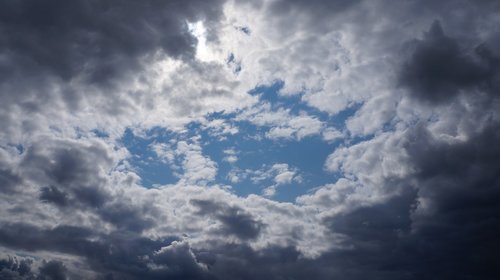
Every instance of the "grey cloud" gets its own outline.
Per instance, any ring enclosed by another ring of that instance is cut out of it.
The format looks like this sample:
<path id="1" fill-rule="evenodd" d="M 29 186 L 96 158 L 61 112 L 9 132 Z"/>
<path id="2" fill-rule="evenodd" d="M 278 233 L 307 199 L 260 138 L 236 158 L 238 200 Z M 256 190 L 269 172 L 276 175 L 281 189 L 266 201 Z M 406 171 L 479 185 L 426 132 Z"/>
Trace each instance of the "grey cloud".
<path id="1" fill-rule="evenodd" d="M 210 271 L 220 279 L 328 279 L 366 279 L 367 275 L 372 279 L 418 279 L 403 269 L 399 271 L 389 266 L 383 267 L 376 267 L 381 262 L 387 260 L 386 255 L 393 255 L 393 260 L 399 263 L 407 259 L 399 260 L 389 251 L 378 251 L 374 254 L 367 251 L 358 250 L 338 250 L 324 254 L 314 259 L 301 258 L 299 252 L 293 247 L 270 246 L 261 250 L 254 250 L 244 244 L 229 244 L 212 250 L 205 254 L 198 254 L 200 261 L 208 264 Z M 383 249 L 391 249 L 387 247 Z"/>
<path id="2" fill-rule="evenodd" d="M 355 6 L 363 0 L 334 0 L 330 1 L 316 0 L 309 1 L 303 0 L 294 0 L 290 1 L 280 0 L 275 0 L 277 1 L 272 1 L 270 9 L 273 13 L 280 14 L 284 14 L 296 9 L 297 11 L 307 12 L 317 16 L 322 17 L 332 16 L 332 14 L 340 13 L 351 7 Z"/>
<path id="3" fill-rule="evenodd" d="M 333 0 L 329 1 L 317 0 L 311 0 L 307 1 L 303 0 L 294 0 L 290 1 L 284 0 L 271 1 L 267 12 L 278 21 L 282 32 L 287 33 L 290 26 L 301 25 L 301 28 L 305 28 L 309 29 L 309 32 L 320 34 L 329 30 L 331 21 L 337 19 L 347 19 L 346 15 L 351 11 L 361 7 L 362 0 Z M 342 20 L 337 20 L 340 24 Z M 296 20 L 296 18 L 300 18 L 300 20 Z"/>
<path id="4" fill-rule="evenodd" d="M 139 58 L 162 49 L 168 56 L 189 58 L 193 56 L 196 39 L 189 33 L 186 21 L 206 20 L 212 23 L 221 16 L 221 1 L 116 1 L 112 0 L 100 1 L 65 1 L 53 0 L 42 3 L 30 0 L 21 1 L 5 1 L 1 3 L 0 28 L 4 35 L 0 41 L 0 51 L 6 55 L 0 67 L 3 79 L 12 78 L 11 74 L 17 74 L 31 76 L 46 72 L 68 81 L 78 75 L 84 74 L 93 83 L 104 84 L 126 72 L 138 68 L 140 64 Z"/>
<path id="5" fill-rule="evenodd" d="M 112 161 L 103 146 L 98 144 L 87 146 L 70 142 L 60 141 L 46 142 L 35 144 L 27 150 L 22 160 L 21 167 L 25 170 L 26 174 L 41 182 L 47 182 L 51 186 L 42 188 L 41 193 L 41 199 L 62 206 L 69 200 L 90 207 L 101 207 L 106 201 L 110 199 L 109 195 L 104 187 L 106 181 L 100 168 L 110 168 Z"/>
<path id="6" fill-rule="evenodd" d="M 211 39 L 216 40 L 216 27 L 222 15 L 223 0 L 122 1 L 112 0 L 98 1 L 71 1 L 51 0 L 42 2 L 30 0 L 15 1 L 10 0 L 0 3 L 0 95 L 2 102 L 0 106 L 1 125 L 5 128 L 0 133 L 5 140 L 19 143 L 21 134 L 32 135 L 51 126 L 60 128 L 72 114 L 77 115 L 86 107 L 98 112 L 92 118 L 92 122 L 99 122 L 105 119 L 114 123 L 117 117 L 137 113 L 137 105 L 150 102 L 152 93 L 139 91 L 129 84 L 134 80 L 143 82 L 151 78 L 146 72 L 153 64 L 168 57 L 185 62 L 194 64 L 197 39 L 191 34 L 187 22 L 204 21 Z"/>
<path id="7" fill-rule="evenodd" d="M 107 221 L 115 225 L 120 229 L 124 229 L 135 232 L 140 232 L 144 230 L 152 227 L 156 225 L 156 222 L 151 218 L 145 217 L 146 213 L 154 211 L 154 207 L 150 206 L 150 207 L 145 206 L 144 209 L 139 209 L 132 205 L 127 204 L 123 202 L 116 202 L 105 206 L 99 210 L 99 214 L 104 221 Z"/>
<path id="8" fill-rule="evenodd" d="M 22 181 L 22 178 L 11 170 L 7 169 L 0 169 L 0 189 L 4 192 L 9 192 L 15 190 L 16 187 L 19 186 Z"/>
<path id="9" fill-rule="evenodd" d="M 4 193 L 10 193 L 15 191 L 23 181 L 22 176 L 12 168 L 13 163 L 8 152 L 4 149 L 0 147 L 0 190 Z"/>
<path id="10" fill-rule="evenodd" d="M 328 225 L 328 227 L 337 233 L 344 234 L 347 238 L 359 243 L 353 245 L 360 249 L 364 247 L 370 247 L 378 249 L 378 245 L 384 243 L 389 240 L 395 240 L 401 234 L 410 230 L 411 223 L 410 214 L 414 207 L 416 196 L 415 192 L 408 191 L 403 195 L 399 196 L 387 202 L 370 207 L 364 207 L 330 218 L 326 218 L 324 222 Z"/>
<path id="11" fill-rule="evenodd" d="M 5 224 L 1 227 L 4 229 L 0 232 L 0 242 L 6 247 L 31 251 L 50 249 L 57 251 L 70 253 L 86 248 L 91 250 L 91 246 L 85 246 L 91 244 L 84 239 L 93 235 L 90 230 L 72 226 L 63 226 L 55 227 L 52 229 L 41 229 L 32 225 L 20 223 L 16 223 L 14 224 Z"/>
<path id="12" fill-rule="evenodd" d="M 499 158 L 500 154 L 497 143 L 500 139 L 498 132 L 499 122 L 494 112 L 498 110 L 500 72 L 499 67 L 498 47 L 490 42 L 479 42 L 468 52 L 462 41 L 448 37 L 440 26 L 439 22 L 435 22 L 422 41 L 418 41 L 412 59 L 403 72 L 403 80 L 413 96 L 428 103 L 446 106 L 455 114 L 459 115 L 455 121 L 462 124 L 462 132 L 467 134 L 466 139 L 450 143 L 435 138 L 431 132 L 422 126 L 417 126 L 413 131 L 406 149 L 409 154 L 416 172 L 414 179 L 418 192 L 417 207 L 412 215 L 413 240 L 419 247 L 418 253 L 425 254 L 429 262 L 416 265 L 424 274 L 434 273 L 444 278 L 459 278 L 464 275 L 488 279 L 499 272 L 489 261 L 498 257 L 497 249 L 500 245 L 494 236 L 500 229 L 495 213 L 499 211 L 495 202 L 500 198 Z M 493 1 L 477 1 L 479 5 L 486 5 L 490 11 L 498 11 L 498 4 Z M 461 94 L 468 105 L 467 111 L 454 105 Z M 460 267 L 456 270 L 442 268 Z M 467 127 L 464 122 L 472 122 Z"/>
<path id="13" fill-rule="evenodd" d="M 260 222 L 256 221 L 251 215 L 245 212 L 245 210 L 231 207 L 223 213 L 217 214 L 217 218 L 224 224 L 224 228 L 222 231 L 223 234 L 233 234 L 243 240 L 254 239 L 258 237 L 263 226 Z"/>
<path id="14" fill-rule="evenodd" d="M 499 139 L 499 123 L 494 111 L 498 109 L 498 48 L 488 41 L 477 40 L 478 32 L 455 38 L 460 27 L 449 18 L 441 18 L 445 29 L 436 20 L 422 40 L 408 42 L 405 47 L 410 49 L 410 56 L 401 70 L 399 83 L 408 89 L 411 96 L 420 101 L 417 106 L 436 108 L 437 124 L 451 131 L 458 130 L 448 139 L 433 127 L 434 123 L 422 121 L 411 127 L 401 140 L 406 143 L 400 154 L 407 153 L 412 172 L 396 181 L 388 179 L 383 183 L 385 188 L 396 188 L 401 190 L 400 194 L 387 201 L 353 210 L 323 220 L 332 232 L 346 235 L 345 250 L 333 250 L 323 256 L 342 268 L 342 275 L 349 279 L 362 279 L 361 275 L 351 274 L 352 271 L 362 271 L 370 275 L 372 279 L 492 279 L 500 272 L 491 261 L 498 258 L 499 243 L 495 237 L 500 228 L 496 201 L 500 198 L 500 167 L 497 162 L 500 157 L 497 143 Z M 436 3 L 444 16 L 460 9 L 448 1 Z M 479 18 L 473 17 L 463 20 L 473 32 L 477 32 Z M 485 17 L 495 13 L 494 4 L 485 2 L 479 4 L 490 5 L 493 10 L 483 12 Z M 485 31 L 491 33 L 484 37 L 490 38 L 494 31 Z M 461 102 L 467 104 L 465 110 Z"/>
<path id="15" fill-rule="evenodd" d="M 483 131 L 471 136 L 469 140 L 463 143 L 451 144 L 444 143 L 428 137 L 423 132 L 419 143 L 410 148 L 415 153 L 423 146 L 427 146 L 426 153 L 415 154 L 415 164 L 418 168 L 419 192 L 421 206 L 413 215 L 415 233 L 420 237 L 418 241 L 423 251 L 432 252 L 429 256 L 430 260 L 426 268 L 438 272 L 441 267 L 458 267 L 458 269 L 442 271 L 443 276 L 459 278 L 463 275 L 478 277 L 482 279 L 489 279 L 499 272 L 498 268 L 491 261 L 499 257 L 498 251 L 500 244 L 496 236 L 500 229 L 498 214 L 500 210 L 497 202 L 500 197 L 500 166 L 498 162 L 500 155 L 500 150 L 497 144 L 500 140 L 499 123 L 486 127 Z"/>
<path id="16" fill-rule="evenodd" d="M 103 144 L 98 142 L 78 142 L 55 140 L 46 140 L 32 145 L 26 150 L 20 166 L 24 176 L 38 183 L 43 183 L 47 185 L 40 187 L 39 198 L 42 202 L 52 204 L 65 213 L 69 214 L 81 211 L 85 213 L 95 213 L 104 221 L 112 224 L 120 229 L 139 232 L 152 227 L 155 223 L 148 215 L 155 212 L 154 206 L 137 206 L 125 197 L 121 195 L 115 194 L 111 191 L 106 174 L 112 168 L 114 161 L 109 152 Z"/>
<path id="17" fill-rule="evenodd" d="M 401 84 L 409 88 L 415 97 L 433 103 L 444 103 L 465 90 L 470 94 L 477 94 L 477 91 L 484 91 L 498 96 L 500 88 L 500 59 L 489 50 L 487 45 L 482 44 L 476 47 L 472 52 L 463 49 L 459 42 L 445 35 L 440 23 L 435 21 L 423 39 L 412 43 L 414 50 L 409 60 L 404 66 L 401 75 Z"/>
<path id="18" fill-rule="evenodd" d="M 54 186 L 49 186 L 41 188 L 40 192 L 40 199 L 44 202 L 54 203 L 55 204 L 62 207 L 66 206 L 68 203 L 68 197 L 67 193 L 63 192 L 56 187 Z"/>
<path id="19" fill-rule="evenodd" d="M 40 269 L 40 273 L 39 274 L 38 279 L 43 280 L 65 280 L 67 279 L 66 272 L 67 274 L 67 270 L 66 268 L 62 262 L 54 261 L 49 261 L 44 264 Z"/>
<path id="20" fill-rule="evenodd" d="M 29 224 L 18 223 L 3 224 L 0 230 L 0 244 L 5 247 L 33 252 L 45 250 L 69 254 L 84 258 L 95 272 L 104 275 L 114 275 L 118 279 L 162 279 L 166 275 L 171 275 L 173 279 L 177 279 L 186 273 L 191 273 L 182 269 L 189 264 L 176 259 L 176 257 L 166 258 L 167 253 L 181 255 L 181 252 L 164 252 L 163 258 L 157 254 L 161 249 L 172 244 L 176 238 L 172 237 L 156 240 L 150 239 L 129 233 L 116 232 L 108 234 L 104 234 L 92 229 L 70 226 L 61 226 L 47 229 L 43 229 Z M 149 265 L 168 265 L 167 261 L 174 261 L 178 262 L 179 270 L 162 270 L 162 268 L 154 269 Z M 52 264 L 44 270 L 47 275 L 60 276 L 61 264 Z"/>
<path id="21" fill-rule="evenodd" d="M 213 201 L 193 199 L 189 202 L 199 208 L 198 214 L 212 216 L 223 224 L 220 233 L 224 234 L 233 235 L 243 240 L 247 240 L 254 239 L 258 237 L 264 225 L 263 223 L 257 220 L 243 209 L 235 206 L 231 206 Z"/>
<path id="22" fill-rule="evenodd" d="M 300 254 L 294 247 L 277 247 L 273 246 L 260 250 L 253 250 L 245 244 L 229 244 L 218 246 L 213 246 L 210 251 L 193 249 L 184 241 L 180 241 L 173 237 L 161 240 L 154 240 L 117 232 L 106 235 L 101 234 L 88 229 L 76 227 L 58 227 L 50 229 L 42 229 L 26 224 L 4 224 L 0 230 L 0 243 L 10 248 L 21 249 L 33 252 L 45 250 L 70 254 L 84 258 L 96 274 L 103 279 L 280 279 L 284 277 L 302 277 L 309 276 L 315 279 L 329 279 L 330 275 L 325 267 L 325 263 L 298 258 Z M 52 273 L 56 275 L 64 265 L 69 271 L 69 266 L 52 261 L 50 268 L 45 269 L 46 274 Z"/>
<path id="23" fill-rule="evenodd" d="M 412 222 L 410 217 L 415 204 L 416 193 L 408 189 L 404 194 L 377 205 L 362 207 L 335 217 L 327 218 L 324 221 L 331 231 L 345 235 L 343 248 L 329 252 L 323 256 L 328 262 L 335 263 L 340 275 L 344 275 L 349 279 L 363 279 L 365 274 L 371 275 L 371 279 L 418 279 L 418 270 L 415 270 L 415 264 L 419 257 L 416 253 L 415 244 L 410 243 L 407 238 L 411 231 Z"/>
<path id="24" fill-rule="evenodd" d="M 210 272 L 202 267 L 192 251 L 187 242 L 174 242 L 169 246 L 163 248 L 155 253 L 154 257 L 154 261 L 156 264 L 165 265 L 165 268 L 158 271 L 158 279 L 216 279 Z"/>
<path id="25" fill-rule="evenodd" d="M 307 276 L 313 279 L 327 279 L 320 277 L 322 272 L 320 267 L 311 266 L 308 261 L 299 259 L 299 253 L 292 247 L 280 247 L 274 246 L 261 250 L 256 251 L 244 244 L 230 244 L 213 249 L 205 254 L 198 254 L 200 261 L 208 264 L 210 270 L 220 279 L 302 279 Z"/>
<path id="26" fill-rule="evenodd" d="M 492 279 L 499 273 L 493 261 L 499 257 L 498 251 L 500 244 L 496 238 L 500 225 L 497 214 L 500 210 L 496 202 L 500 197 L 500 166 L 498 162 L 500 150 L 496 144 L 500 141 L 499 126 L 497 122 L 471 136 L 467 141 L 452 143 L 437 139 L 423 126 L 417 126 L 404 136 L 406 140 L 404 150 L 411 155 L 410 162 L 416 172 L 395 181 L 388 179 L 384 182 L 386 188 L 399 188 L 401 193 L 388 200 L 369 206 L 361 206 L 337 215 L 325 218 L 323 222 L 333 233 L 345 235 L 345 239 L 339 249 L 334 249 L 322 256 L 323 260 L 334 263 L 340 274 L 349 279 L 363 279 L 362 274 L 369 274 L 372 279 L 470 279 Z"/>
<path id="27" fill-rule="evenodd" d="M 10 257 L 5 259 L 0 259 L 0 278 L 8 280 L 25 279 L 35 279 L 31 271 L 32 260 L 27 259 L 23 259 L 19 260 L 16 258 Z"/>

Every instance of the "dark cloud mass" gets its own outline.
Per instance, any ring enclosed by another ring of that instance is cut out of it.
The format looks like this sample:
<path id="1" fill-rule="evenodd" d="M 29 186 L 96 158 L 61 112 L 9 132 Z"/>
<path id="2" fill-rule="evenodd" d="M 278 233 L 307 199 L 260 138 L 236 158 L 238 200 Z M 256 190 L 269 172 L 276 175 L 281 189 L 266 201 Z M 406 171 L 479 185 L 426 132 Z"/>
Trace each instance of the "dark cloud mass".
<path id="1" fill-rule="evenodd" d="M 53 110 L 59 115 L 67 111 L 76 112 L 84 106 L 87 99 L 103 98 L 96 107 L 104 106 L 102 113 L 116 115 L 123 112 L 124 108 L 131 110 L 132 104 L 117 98 L 120 93 L 112 90 L 121 87 L 126 82 L 141 76 L 146 66 L 161 58 L 167 57 L 190 62 L 194 57 L 197 40 L 189 31 L 188 22 L 205 21 L 211 37 L 217 38 L 213 27 L 222 15 L 221 6 L 222 2 L 218 0 L 200 1 L 196 0 L 184 1 L 117 1 L 113 0 L 97 1 L 69 1 L 53 0 L 40 2 L 35 0 L 13 1 L 9 0 L 0 2 L 0 96 L 4 102 L 0 106 L 5 113 L 2 117 L 2 125 L 7 129 L 15 123 L 14 131 L 26 129 L 28 133 L 33 129 L 26 126 L 31 120 L 16 125 L 26 114 L 33 115 Z M 9 103 L 13 104 L 22 109 L 23 114 L 14 117 L 16 110 Z"/>
<path id="2" fill-rule="evenodd" d="M 414 43 L 414 50 L 409 61 L 405 65 L 402 71 L 401 82 L 412 90 L 414 95 L 424 100 L 434 103 L 440 103 L 445 102 L 462 92 L 469 94 L 476 94 L 480 92 L 486 92 L 490 94 L 498 95 L 500 91 L 500 59 L 493 54 L 485 44 L 480 44 L 472 50 L 464 50 L 459 42 L 445 35 L 440 23 L 435 21 L 423 39 Z"/>
<path id="3" fill-rule="evenodd" d="M 420 253 L 427 256 L 427 261 L 420 264 L 420 272 L 439 275 L 443 278 L 464 278 L 477 277 L 483 279 L 491 279 L 500 273 L 493 260 L 498 258 L 498 250 L 500 246 L 496 233 L 500 230 L 498 201 L 500 197 L 500 183 L 498 159 L 500 155 L 499 147 L 495 144 L 500 140 L 499 122 L 472 136 L 467 142 L 452 145 L 427 138 L 426 133 L 419 133 L 420 141 L 410 148 L 411 153 L 415 153 L 415 163 L 418 169 L 417 173 L 420 203 L 426 205 L 413 213 L 413 229 L 416 235 Z M 455 270 L 449 269 L 443 270 L 442 268 L 460 267 Z M 422 153 L 422 146 L 426 146 L 426 151 Z"/>
<path id="4" fill-rule="evenodd" d="M 46 263 L 40 268 L 40 273 L 39 278 L 42 279 L 63 280 L 67 279 L 65 265 L 60 262 L 54 261 L 50 261 Z"/>
<path id="5" fill-rule="evenodd" d="M 100 84 L 121 75 L 126 71 L 138 70 L 141 58 L 160 50 L 171 56 L 189 59 L 193 56 L 196 39 L 188 32 L 187 21 L 195 22 L 199 20 L 216 21 L 220 15 L 220 3 L 216 1 L 76 1 L 71 2 L 55 0 L 41 2 L 32 0 L 14 1 L 3 1 L 0 7 L 0 29 L 3 35 L 0 41 L 0 51 L 4 54 L 9 54 L 0 63 L 2 80 L 12 79 L 11 75 L 32 76 L 47 73 L 65 80 L 69 80 L 83 74 L 90 82 Z"/>
<path id="6" fill-rule="evenodd" d="M 191 200 L 190 202 L 198 207 L 200 215 L 204 215 L 213 216 L 222 223 L 222 227 L 217 234 L 234 235 L 243 240 L 250 239 L 255 239 L 259 234 L 264 225 L 249 214 L 244 212 L 246 210 L 236 207 L 232 207 L 225 205 L 217 204 L 211 201 L 197 200 Z"/>
<path id="7" fill-rule="evenodd" d="M 457 279 L 492 280 L 500 277 L 500 130 L 500 4 L 496 1 L 392 1 L 264 0 L 260 1 L 226 0 L 75 0 L 4 0 L 0 2 L 0 238 L 0 279 L 51 280 L 72 279 L 263 279 L 315 279 L 376 280 Z M 315 135 L 315 140 L 328 142 L 324 167 L 337 173 L 324 175 L 331 184 L 299 189 L 309 182 L 309 173 L 293 168 L 276 173 L 264 164 L 262 169 L 244 169 L 245 156 L 258 158 L 256 151 L 239 151 L 250 137 L 256 141 L 274 141 L 271 150 L 300 139 L 266 139 L 272 133 Z M 249 108 L 224 108 L 210 118 L 196 115 L 207 102 L 208 112 L 217 111 L 235 91 L 252 92 L 243 86 L 264 85 L 278 75 L 286 86 L 301 78 L 313 80 L 302 83 L 299 97 L 272 96 L 264 109 L 248 113 Z M 228 118 L 236 115 L 262 132 L 259 122 L 269 126 L 269 134 L 244 135 L 244 140 L 220 152 L 225 158 L 217 163 L 205 153 L 215 141 L 222 148 L 237 133 L 246 133 L 236 120 L 216 119 L 227 111 Z M 236 189 L 246 181 L 272 183 L 260 189 L 306 193 L 291 202 L 278 202 L 257 194 L 238 196 Z M 128 93 L 128 81 L 144 81 L 150 63 L 167 60 L 176 71 L 154 72 L 165 81 Z M 202 21 L 208 42 L 216 48 L 204 62 L 196 52 L 200 41 L 187 24 Z M 144 169 L 152 166 L 158 174 L 167 169 L 178 182 L 142 187 Z M 145 136 L 144 156 L 128 147 L 124 129 Z M 228 55 L 242 66 L 236 71 L 223 72 Z M 377 128 L 363 135 L 352 127 L 359 123 Z M 147 133 L 163 125 L 168 133 L 155 138 Z M 238 40 L 245 40 L 249 53 L 238 53 Z M 97 122 L 104 127 L 89 127 L 94 120 L 108 114 L 113 117 Z M 233 178 L 219 182 L 227 168 L 233 168 Z M 347 104 L 338 112 L 321 111 L 326 107 L 343 107 L 334 102 Z M 124 120 L 126 108 L 136 108 Z M 308 133 L 311 125 L 321 132 Z M 287 102 L 298 103 L 284 110 Z M 262 82 L 257 75 L 269 75 Z M 208 90 L 199 84 L 209 82 Z M 380 111 L 386 120 L 378 121 Z M 320 117 L 309 117 L 310 110 Z M 217 65 L 219 51 L 223 60 Z"/>
<path id="8" fill-rule="evenodd" d="M 487 128 L 464 143 L 451 144 L 433 139 L 425 129 L 420 128 L 408 134 L 406 149 L 412 156 L 412 164 L 417 171 L 414 176 L 408 177 L 402 182 L 388 182 L 393 188 L 396 184 L 406 189 L 404 193 L 382 204 L 361 208 L 346 214 L 325 219 L 326 225 L 334 232 L 344 234 L 347 238 L 346 242 L 353 248 L 328 255 L 347 273 L 361 267 L 376 279 L 494 279 L 499 272 L 494 263 L 499 256 L 498 251 L 500 244 L 496 236 L 500 228 L 498 202 L 500 195 L 500 182 L 498 161 L 499 151 L 497 143 L 500 135 L 497 124 Z M 364 276 L 354 274 L 351 279 L 362 279 Z"/>

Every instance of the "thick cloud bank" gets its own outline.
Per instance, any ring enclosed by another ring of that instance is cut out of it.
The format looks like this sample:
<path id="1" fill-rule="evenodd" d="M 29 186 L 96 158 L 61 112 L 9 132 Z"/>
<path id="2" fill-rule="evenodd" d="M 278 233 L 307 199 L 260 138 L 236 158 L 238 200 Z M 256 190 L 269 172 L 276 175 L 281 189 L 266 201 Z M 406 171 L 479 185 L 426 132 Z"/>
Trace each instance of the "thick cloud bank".
<path id="1" fill-rule="evenodd" d="M 418 1 L 273 0 L 65 1 L 5 0 L 0 3 L 0 245 L 0 279 L 383 279 L 497 279 L 499 274 L 500 247 L 500 4 L 496 1 Z"/>

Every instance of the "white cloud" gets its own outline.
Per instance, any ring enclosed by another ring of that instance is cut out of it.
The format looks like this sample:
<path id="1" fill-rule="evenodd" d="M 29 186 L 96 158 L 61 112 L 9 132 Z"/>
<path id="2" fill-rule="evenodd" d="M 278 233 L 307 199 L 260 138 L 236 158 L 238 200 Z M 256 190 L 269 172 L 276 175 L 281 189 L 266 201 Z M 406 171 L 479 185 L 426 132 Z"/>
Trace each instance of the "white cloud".
<path id="1" fill-rule="evenodd" d="M 236 117 L 237 120 L 242 121 L 248 121 L 255 125 L 269 127 L 269 131 L 265 135 L 266 137 L 272 139 L 293 139 L 300 140 L 306 137 L 320 134 L 324 128 L 325 124 L 316 117 L 310 116 L 303 112 L 298 115 L 292 115 L 289 109 L 279 108 L 273 109 L 269 103 L 263 103 L 243 111 Z"/>
<path id="2" fill-rule="evenodd" d="M 324 129 L 322 134 L 323 140 L 324 140 L 328 142 L 332 142 L 336 140 L 343 139 L 341 138 L 345 137 L 343 133 L 334 128 L 330 127 Z"/>
<path id="3" fill-rule="evenodd" d="M 195 137 L 188 140 L 172 141 L 168 143 L 153 143 L 150 147 L 155 153 L 175 170 L 179 170 L 179 180 L 178 184 L 206 185 L 214 180 L 217 173 L 217 164 L 208 157 L 204 155 L 198 139 Z"/>
<path id="4" fill-rule="evenodd" d="M 185 184 L 204 185 L 214 180 L 217 172 L 217 164 L 207 157 L 202 154 L 202 150 L 200 145 L 196 143 L 188 143 L 185 141 L 181 141 L 177 143 L 177 152 L 182 158 L 182 167 L 184 172 L 180 180 L 181 184 Z"/>
<path id="5" fill-rule="evenodd" d="M 275 174 L 274 181 L 275 181 L 277 185 L 289 184 L 293 181 L 299 182 L 301 181 L 300 176 L 297 175 L 297 170 L 295 169 L 291 169 L 288 164 L 280 163 L 282 164 L 274 164 L 271 169 L 271 172 Z"/>
<path id="6" fill-rule="evenodd" d="M 266 197 L 273 197 L 277 192 L 279 187 L 295 183 L 299 184 L 302 183 L 302 177 L 297 168 L 291 167 L 285 163 L 277 163 L 270 166 L 264 165 L 259 169 L 255 170 L 249 169 L 242 170 L 234 167 L 228 174 L 227 177 L 232 183 L 238 183 L 242 180 L 247 179 L 251 180 L 254 184 L 261 185 L 264 181 L 271 180 L 275 183 L 274 184 L 263 189 L 262 192 Z"/>
<path id="7" fill-rule="evenodd" d="M 276 193 L 276 185 L 275 185 L 268 187 L 264 189 L 263 190 L 262 192 L 263 196 L 268 197 L 273 197 Z"/>
<path id="8" fill-rule="evenodd" d="M 238 161 L 237 152 L 234 148 L 230 148 L 223 151 L 223 152 L 226 156 L 223 159 L 223 160 L 232 164 Z"/>
<path id="9" fill-rule="evenodd" d="M 214 119 L 209 121 L 205 118 L 203 118 L 201 122 L 202 123 L 202 127 L 207 130 L 212 137 L 216 137 L 220 140 L 225 140 L 225 136 L 228 135 L 234 135 L 238 133 L 239 131 L 238 127 L 234 125 L 223 119 Z"/>
<path id="10" fill-rule="evenodd" d="M 151 148 L 161 159 L 170 164 L 175 164 L 176 153 L 172 147 L 172 144 L 162 143 L 154 143 L 150 145 Z"/>

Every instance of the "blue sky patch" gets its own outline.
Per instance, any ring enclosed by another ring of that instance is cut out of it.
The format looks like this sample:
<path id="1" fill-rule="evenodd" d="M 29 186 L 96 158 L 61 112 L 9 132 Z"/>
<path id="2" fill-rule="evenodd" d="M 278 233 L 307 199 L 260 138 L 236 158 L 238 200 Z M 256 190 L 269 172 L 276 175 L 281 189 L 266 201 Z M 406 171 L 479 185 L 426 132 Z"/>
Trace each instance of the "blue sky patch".
<path id="1" fill-rule="evenodd" d="M 152 187 L 156 185 L 173 184 L 179 181 L 187 171 L 185 164 L 187 154 L 180 153 L 177 146 L 180 140 L 195 150 L 197 159 L 201 164 L 200 168 L 217 169 L 214 178 L 207 178 L 209 185 L 230 185 L 234 193 L 240 196 L 246 196 L 250 194 L 264 194 L 269 187 L 273 189 L 272 198 L 279 201 L 294 201 L 296 197 L 304 194 L 313 188 L 335 182 L 341 174 L 324 171 L 325 159 L 345 140 L 326 141 L 320 132 L 293 138 L 270 138 L 269 134 L 274 125 L 258 125 L 251 121 L 239 118 L 238 113 L 224 114 L 224 112 L 215 112 L 207 115 L 204 122 L 192 122 L 186 125 L 186 131 L 178 133 L 161 128 L 155 128 L 140 136 L 135 135 L 129 128 L 120 141 L 129 151 L 131 155 L 128 162 L 138 174 L 146 187 Z M 282 96 L 277 93 L 285 84 L 279 80 L 268 86 L 258 86 L 248 94 L 259 96 L 260 101 L 256 106 L 269 103 L 273 111 L 286 112 L 291 119 L 300 116 L 308 116 L 322 123 L 321 128 L 333 127 L 340 131 L 344 129 L 346 120 L 354 114 L 361 105 L 356 105 L 333 116 L 310 107 L 300 100 L 300 95 Z M 169 161 L 156 151 L 160 146 L 171 157 Z M 217 122 L 218 126 L 209 126 L 213 122 Z M 234 61 L 234 56 L 229 58 L 229 62 Z M 228 129 L 222 130 L 225 125 Z"/>

